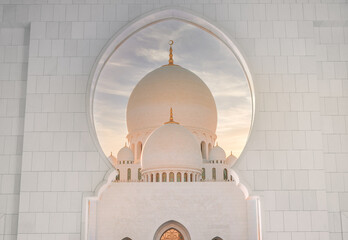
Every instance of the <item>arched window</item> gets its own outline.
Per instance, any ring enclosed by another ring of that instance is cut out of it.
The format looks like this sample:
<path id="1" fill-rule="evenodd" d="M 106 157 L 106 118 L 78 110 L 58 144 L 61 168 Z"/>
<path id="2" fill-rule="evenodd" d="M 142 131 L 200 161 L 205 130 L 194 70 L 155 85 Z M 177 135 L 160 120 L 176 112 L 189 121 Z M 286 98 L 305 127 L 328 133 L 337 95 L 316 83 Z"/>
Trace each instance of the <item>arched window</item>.
<path id="1" fill-rule="evenodd" d="M 210 142 L 208 145 L 208 154 L 207 154 L 208 156 L 212 148 L 212 144 Z"/>
<path id="2" fill-rule="evenodd" d="M 141 181 L 142 178 L 141 173 L 141 168 L 138 168 L 138 181 Z"/>
<path id="3" fill-rule="evenodd" d="M 190 234 L 189 233 L 185 227 L 181 224 L 175 221 L 168 221 L 160 226 L 157 230 L 155 234 L 153 239 L 156 240 L 191 240 Z"/>
<path id="4" fill-rule="evenodd" d="M 224 180 L 227 181 L 228 179 L 228 173 L 226 167 L 223 171 Z"/>
<path id="5" fill-rule="evenodd" d="M 205 159 L 206 159 L 206 144 L 203 140 L 201 143 L 201 150 L 202 158 Z"/>
<path id="6" fill-rule="evenodd" d="M 202 179 L 204 182 L 205 178 L 205 168 L 202 168 Z"/>
<path id="7" fill-rule="evenodd" d="M 154 178 L 152 173 L 151 175 L 151 181 L 152 183 L 154 179 L 152 178 Z"/>
<path id="8" fill-rule="evenodd" d="M 166 173 L 162 173 L 162 182 L 166 182 L 167 180 L 167 174 Z"/>
<path id="9" fill-rule="evenodd" d="M 127 237 L 126 237 L 121 240 L 133 240 L 131 238 Z"/>
<path id="10" fill-rule="evenodd" d="M 193 182 L 193 174 L 191 172 L 190 177 L 190 182 Z"/>
<path id="11" fill-rule="evenodd" d="M 216 168 L 213 168 L 212 171 L 212 179 L 215 180 L 216 180 Z"/>
<path id="12" fill-rule="evenodd" d="M 148 176 L 147 174 L 146 176 L 146 182 L 148 182 L 149 181 Z"/>
<path id="13" fill-rule="evenodd" d="M 219 237 L 215 237 L 211 240 L 223 240 L 223 239 Z"/>
<path id="14" fill-rule="evenodd" d="M 186 172 L 184 175 L 184 182 L 188 182 L 187 181 L 188 176 Z"/>
<path id="15" fill-rule="evenodd" d="M 139 141 L 137 144 L 137 159 L 139 160 L 141 156 L 142 148 L 142 143 Z"/>
<path id="16" fill-rule="evenodd" d="M 129 167 L 127 170 L 127 181 L 130 181 L 131 179 L 131 170 Z"/>
<path id="17" fill-rule="evenodd" d="M 159 182 L 160 180 L 160 174 L 158 173 L 156 173 L 156 182 Z"/>
<path id="18" fill-rule="evenodd" d="M 181 182 L 181 173 L 179 171 L 177 174 L 177 182 Z"/>
<path id="19" fill-rule="evenodd" d="M 119 181 L 120 179 L 120 170 L 118 168 L 117 171 L 116 181 Z"/>
<path id="20" fill-rule="evenodd" d="M 170 172 L 169 177 L 169 182 L 174 182 L 174 173 L 172 172 Z"/>

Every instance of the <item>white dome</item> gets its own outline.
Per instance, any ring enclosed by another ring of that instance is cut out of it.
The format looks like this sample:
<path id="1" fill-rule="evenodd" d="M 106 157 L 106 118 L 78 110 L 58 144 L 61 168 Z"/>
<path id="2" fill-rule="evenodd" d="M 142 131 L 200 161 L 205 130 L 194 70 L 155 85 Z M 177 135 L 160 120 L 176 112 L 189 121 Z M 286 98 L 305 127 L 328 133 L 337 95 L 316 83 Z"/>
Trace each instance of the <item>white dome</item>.
<path id="1" fill-rule="evenodd" d="M 167 119 L 168 108 L 172 107 L 175 111 L 175 118 L 182 126 L 199 128 L 204 129 L 215 134 L 217 123 L 217 113 L 215 101 L 208 87 L 197 75 L 186 69 L 176 65 L 165 65 L 147 74 L 136 86 L 131 94 L 127 107 L 127 127 L 130 134 L 140 130 L 159 128 Z"/>
<path id="2" fill-rule="evenodd" d="M 120 161 L 132 161 L 134 160 L 134 156 L 132 151 L 129 147 L 125 146 L 124 147 L 120 149 L 117 155 L 117 160 Z"/>
<path id="3" fill-rule="evenodd" d="M 173 124 L 165 124 L 154 131 L 147 140 L 144 145 L 141 162 L 142 170 L 163 169 L 193 169 L 201 171 L 202 163 L 202 158 L 199 144 L 191 132 L 181 125 L 171 123 Z"/>
<path id="4" fill-rule="evenodd" d="M 224 150 L 220 147 L 218 146 L 216 146 L 212 148 L 209 154 L 209 160 L 225 160 L 226 158 L 226 154 Z"/>
<path id="5" fill-rule="evenodd" d="M 113 164 L 117 164 L 117 158 L 114 156 L 113 156 L 112 152 L 109 157 L 108 156 L 109 161 L 113 163 Z"/>
<path id="6" fill-rule="evenodd" d="M 236 162 L 237 158 L 238 157 L 235 157 L 232 153 L 231 151 L 231 153 L 226 159 L 226 164 L 231 165 L 231 166 Z"/>

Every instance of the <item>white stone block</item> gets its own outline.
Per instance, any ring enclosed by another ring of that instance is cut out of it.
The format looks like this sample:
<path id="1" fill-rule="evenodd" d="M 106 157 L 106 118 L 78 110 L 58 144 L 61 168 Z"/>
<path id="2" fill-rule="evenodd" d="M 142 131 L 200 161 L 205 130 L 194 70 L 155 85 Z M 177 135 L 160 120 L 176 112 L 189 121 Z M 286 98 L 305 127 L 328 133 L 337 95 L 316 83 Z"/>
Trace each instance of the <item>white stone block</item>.
<path id="1" fill-rule="evenodd" d="M 283 231 L 284 229 L 284 225 L 283 212 L 273 211 L 271 212 L 270 213 L 270 230 L 273 231 Z"/>
<path id="2" fill-rule="evenodd" d="M 29 211 L 32 212 L 42 212 L 43 210 L 43 205 L 44 201 L 43 194 L 42 192 L 31 192 L 30 195 L 30 204 Z"/>
<path id="3" fill-rule="evenodd" d="M 53 172 L 52 175 L 52 179 L 51 190 L 54 191 L 62 191 L 64 190 L 65 180 L 65 176 L 64 172 Z"/>
<path id="4" fill-rule="evenodd" d="M 63 228 L 63 218 L 64 214 L 62 213 L 52 213 L 50 214 L 49 225 L 49 232 L 52 233 L 61 233 Z"/>
<path id="5" fill-rule="evenodd" d="M 308 177 L 308 171 L 303 170 L 299 170 L 295 172 L 295 181 L 296 189 L 299 189 L 304 190 L 309 188 Z"/>
<path id="6" fill-rule="evenodd" d="M 55 212 L 57 208 L 56 203 L 57 205 L 57 193 L 55 192 L 46 192 L 42 194 L 44 194 L 43 211 L 46 212 Z"/>
<path id="7" fill-rule="evenodd" d="M 39 173 L 38 174 L 38 191 L 50 191 L 51 187 L 51 173 L 49 172 L 41 172 Z"/>
<path id="8" fill-rule="evenodd" d="M 328 229 L 328 219 L 327 212 L 325 211 L 312 211 L 311 214 L 312 230 L 315 231 L 327 231 Z"/>
<path id="9" fill-rule="evenodd" d="M 36 227 L 35 232 L 38 233 L 47 233 L 49 229 L 49 213 L 37 213 L 36 216 L 36 221 L 35 225 Z"/>
<path id="10" fill-rule="evenodd" d="M 267 171 L 258 171 L 254 173 L 255 175 L 255 184 L 254 182 L 255 189 L 260 190 L 264 190 L 268 189 L 268 180 L 267 175 L 268 177 Z"/>

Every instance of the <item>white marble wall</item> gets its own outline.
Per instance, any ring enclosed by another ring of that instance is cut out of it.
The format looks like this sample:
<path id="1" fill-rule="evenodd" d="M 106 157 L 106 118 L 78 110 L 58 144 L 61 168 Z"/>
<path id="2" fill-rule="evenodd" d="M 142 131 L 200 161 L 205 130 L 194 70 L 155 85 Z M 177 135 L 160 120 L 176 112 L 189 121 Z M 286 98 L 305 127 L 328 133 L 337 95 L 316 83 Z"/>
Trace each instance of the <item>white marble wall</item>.
<path id="1" fill-rule="evenodd" d="M 190 234 L 191 239 L 210 240 L 217 236 L 223 239 L 231 239 L 248 240 L 248 232 L 247 201 L 240 189 L 230 182 L 212 182 L 206 183 L 200 182 L 192 183 L 190 182 L 178 184 L 174 183 L 146 183 L 112 183 L 103 193 L 100 199 L 97 203 L 97 239 L 111 240 L 116 239 L 122 239 L 126 237 L 133 239 L 153 239 L 155 233 L 160 226 L 168 221 L 173 220 L 182 224 L 186 227 Z"/>
<path id="2" fill-rule="evenodd" d="M 16 26 L 14 27 L 0 27 L 0 239 L 15 239 L 17 234 L 18 211 L 19 203 L 21 163 L 22 159 L 23 139 L 24 117 L 26 92 L 29 33 L 29 29 L 25 27 Z"/>
<path id="3" fill-rule="evenodd" d="M 0 239 L 15 239 L 17 231 L 19 240 L 44 239 L 81 239 L 82 197 L 93 191 L 102 180 L 108 168 L 93 142 L 87 122 L 86 105 L 87 81 L 96 58 L 109 39 L 130 21 L 152 10 L 173 6 L 190 11 L 223 28 L 240 48 L 250 68 L 255 86 L 255 122 L 249 142 L 238 166 L 241 179 L 250 187 L 251 193 L 261 196 L 262 217 L 265 239 L 328 239 L 347 240 L 348 224 L 347 213 L 348 191 L 347 146 L 348 106 L 347 91 L 348 5 L 346 1 L 276 0 L 221 1 L 207 0 L 124 1 L 106 0 L 2 0 L 0 6 L 0 52 L 0 68 L 7 61 L 18 61 L 19 65 L 29 64 L 27 76 L 18 70 L 12 70 L 16 80 L 2 75 L 9 69 L 1 69 L 0 114 Z M 15 59 L 13 52 L 29 43 L 29 58 L 22 55 Z M 9 35 L 16 33 L 17 29 L 30 29 L 22 35 L 8 40 Z M 21 41 L 18 47 L 7 48 L 17 41 Z M 26 99 L 25 110 L 19 108 Z M 21 40 L 30 34 L 29 42 Z M 25 137 L 21 152 L 21 136 Z M 18 231 L 17 226 L 17 207 L 19 212 Z M 20 204 L 16 199 L 20 190 Z M 19 186 L 19 171 L 22 179 Z M 7 33 L 3 34 L 3 29 L 8 29 Z M 26 95 L 21 93 L 26 87 Z"/>
<path id="4" fill-rule="evenodd" d="M 323 143 L 323 156 L 326 174 L 326 180 L 327 202 L 329 218 L 329 230 L 331 239 L 348 239 L 348 75 L 347 71 L 348 61 L 348 25 L 336 22 L 319 22 L 314 25 L 315 29 L 315 37 L 317 45 L 316 51 L 317 63 L 318 89 L 319 89 L 322 133 Z"/>

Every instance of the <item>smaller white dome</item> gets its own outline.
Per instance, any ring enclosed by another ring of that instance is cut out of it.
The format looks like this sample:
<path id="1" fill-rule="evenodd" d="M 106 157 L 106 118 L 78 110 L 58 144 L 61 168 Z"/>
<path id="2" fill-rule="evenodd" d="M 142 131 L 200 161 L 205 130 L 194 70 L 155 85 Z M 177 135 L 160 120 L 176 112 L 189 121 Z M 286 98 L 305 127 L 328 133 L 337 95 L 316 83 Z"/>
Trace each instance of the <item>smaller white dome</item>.
<path id="1" fill-rule="evenodd" d="M 231 153 L 227 158 L 226 160 L 226 164 L 227 164 L 231 166 L 234 165 L 235 161 L 236 163 L 237 157 L 236 157 L 232 154 L 232 150 Z"/>
<path id="2" fill-rule="evenodd" d="M 224 150 L 220 147 L 218 145 L 214 147 L 213 147 L 210 152 L 209 155 L 209 160 L 213 160 L 211 161 L 218 160 L 226 160 L 226 154 Z"/>
<path id="3" fill-rule="evenodd" d="M 109 161 L 113 163 L 114 165 L 117 164 L 117 159 L 114 155 L 113 157 L 112 151 L 109 157 L 108 156 Z"/>
<path id="4" fill-rule="evenodd" d="M 162 169 L 184 169 L 201 171 L 202 158 L 199 144 L 193 134 L 183 126 L 173 123 L 163 125 L 157 129 L 149 136 L 144 145 L 141 162 L 143 170 Z"/>
<path id="5" fill-rule="evenodd" d="M 132 161 L 134 160 L 134 156 L 132 151 L 129 147 L 125 146 L 124 147 L 120 149 L 117 155 L 117 160 L 120 161 Z"/>

